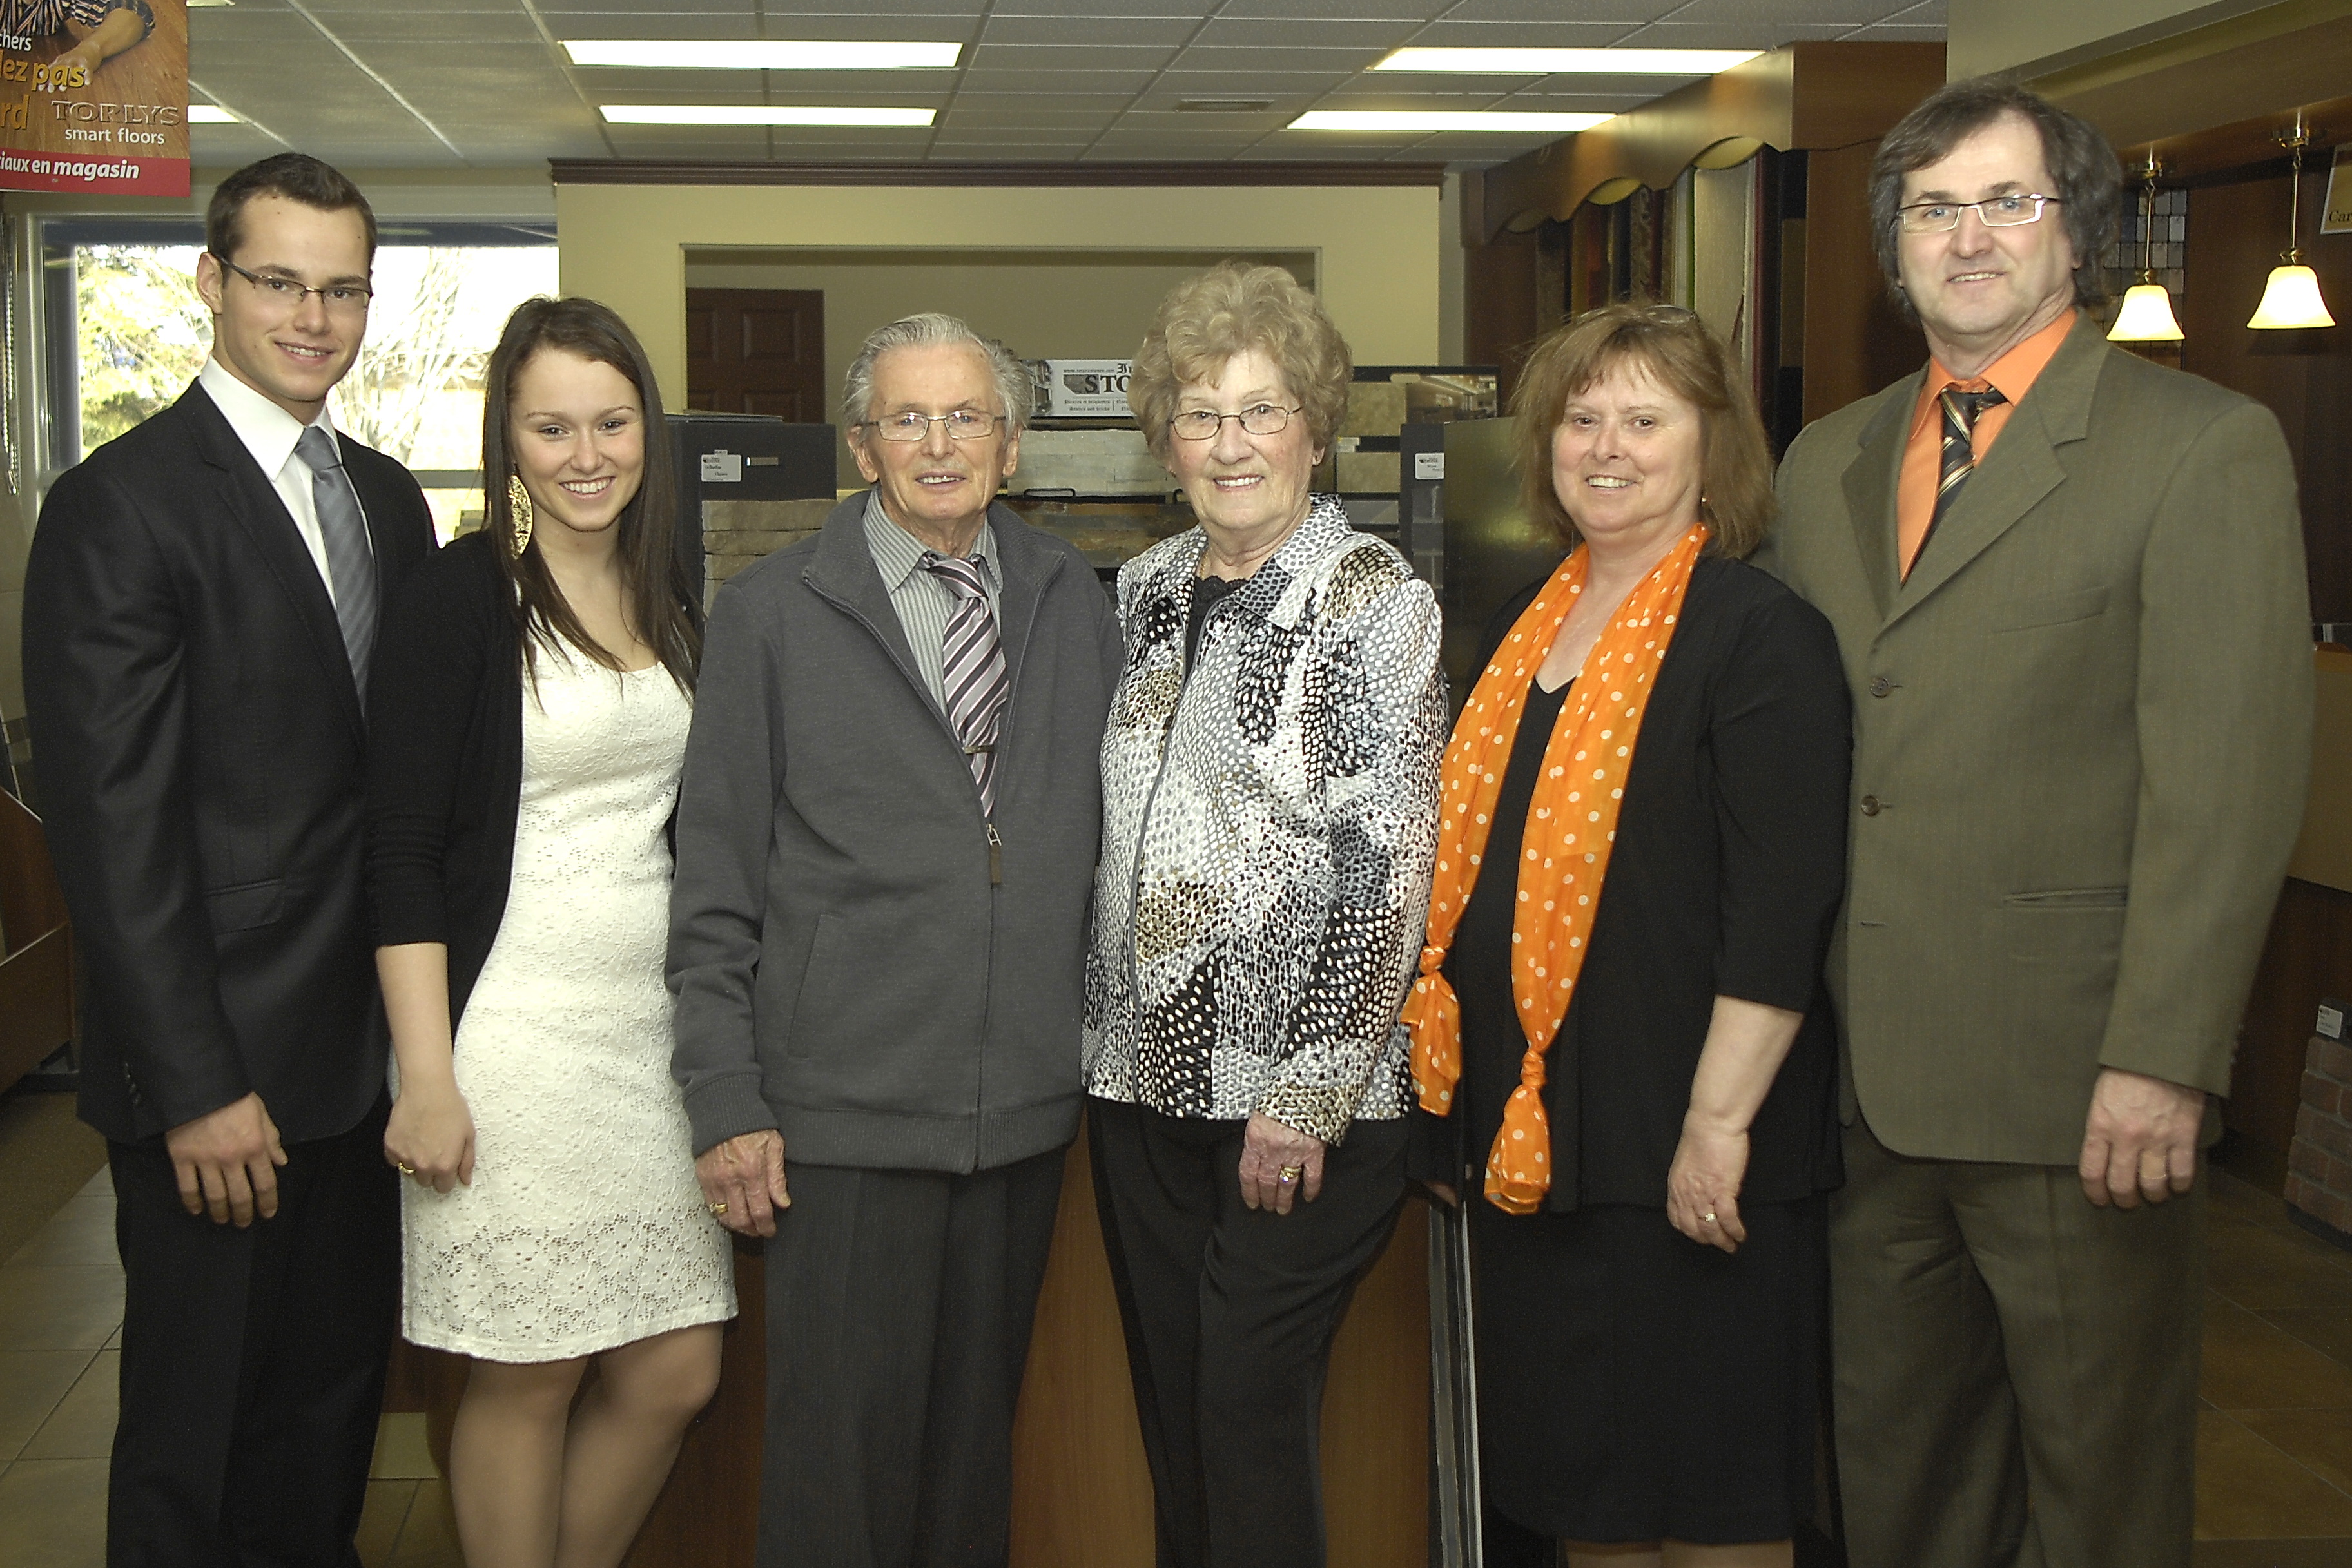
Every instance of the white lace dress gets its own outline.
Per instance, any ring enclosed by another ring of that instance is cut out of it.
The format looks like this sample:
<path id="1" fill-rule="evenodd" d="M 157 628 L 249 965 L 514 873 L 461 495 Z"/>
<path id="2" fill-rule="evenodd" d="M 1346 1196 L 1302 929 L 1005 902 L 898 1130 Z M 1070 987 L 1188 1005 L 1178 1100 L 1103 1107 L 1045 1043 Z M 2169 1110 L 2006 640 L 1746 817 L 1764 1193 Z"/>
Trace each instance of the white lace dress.
<path id="1" fill-rule="evenodd" d="M 404 1181 L 404 1334 L 414 1343 L 503 1363 L 573 1358 L 735 1313 L 730 1245 L 705 1207 L 693 1171 L 689 1125 L 670 1073 L 672 1002 L 663 980 L 672 862 L 664 831 L 675 800 L 691 706 L 662 667 L 624 674 L 541 650 L 535 698 L 527 677 L 523 703 L 523 772 L 510 890 L 495 943 L 465 1008 L 455 1043 L 455 1078 L 476 1123 L 477 1158 L 471 1184 L 443 1195 Z"/>

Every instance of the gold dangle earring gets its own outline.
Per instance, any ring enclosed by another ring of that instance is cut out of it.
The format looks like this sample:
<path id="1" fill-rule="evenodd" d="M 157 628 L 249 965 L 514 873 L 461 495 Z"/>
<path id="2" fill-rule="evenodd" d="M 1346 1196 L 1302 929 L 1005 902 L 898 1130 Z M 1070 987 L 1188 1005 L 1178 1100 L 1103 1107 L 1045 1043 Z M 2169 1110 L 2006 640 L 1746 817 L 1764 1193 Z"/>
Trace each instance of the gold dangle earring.
<path id="1" fill-rule="evenodd" d="M 511 527 L 509 548 L 512 559 L 520 559 L 529 546 L 533 532 L 534 514 L 530 498 L 519 475 L 510 475 L 508 491 Z"/>

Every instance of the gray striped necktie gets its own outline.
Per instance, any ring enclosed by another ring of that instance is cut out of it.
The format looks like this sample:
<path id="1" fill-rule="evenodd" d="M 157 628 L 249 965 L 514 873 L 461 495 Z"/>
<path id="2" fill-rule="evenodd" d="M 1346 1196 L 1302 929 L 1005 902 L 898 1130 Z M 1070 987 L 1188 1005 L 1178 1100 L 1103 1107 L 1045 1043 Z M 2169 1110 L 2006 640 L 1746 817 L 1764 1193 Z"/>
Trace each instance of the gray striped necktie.
<path id="1" fill-rule="evenodd" d="M 295 449 L 311 473 L 314 507 L 322 535 L 337 615 L 356 685 L 363 700 L 378 615 L 378 577 L 362 509 L 342 463 L 338 443 L 327 430 L 316 425 L 304 428 Z"/>
<path id="2" fill-rule="evenodd" d="M 978 561 L 924 552 L 921 564 L 954 593 L 957 601 L 942 635 L 942 685 L 947 717 L 968 756 L 984 816 L 992 816 L 997 733 L 1009 694 L 1009 680 L 997 624 L 989 606 Z"/>
<path id="3" fill-rule="evenodd" d="M 1911 564 L 1915 567 L 1974 466 L 1973 429 L 1979 418 L 1988 409 L 2008 401 L 1997 388 L 1988 387 L 1981 391 L 1963 391 L 1957 383 L 1947 387 L 1939 395 L 1942 424 L 1938 482 L 1929 524 L 1913 554 Z"/>

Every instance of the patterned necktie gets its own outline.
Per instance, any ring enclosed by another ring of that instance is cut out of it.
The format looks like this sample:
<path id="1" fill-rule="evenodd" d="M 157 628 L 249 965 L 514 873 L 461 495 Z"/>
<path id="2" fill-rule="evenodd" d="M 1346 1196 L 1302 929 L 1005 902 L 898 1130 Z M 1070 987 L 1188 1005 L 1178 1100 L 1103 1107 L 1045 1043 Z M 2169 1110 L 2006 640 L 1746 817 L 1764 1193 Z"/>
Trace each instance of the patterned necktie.
<path id="1" fill-rule="evenodd" d="M 1973 427 L 1985 410 L 2008 401 L 1997 388 L 1988 387 L 1980 392 L 1963 391 L 1955 385 L 1947 387 L 1939 396 L 1942 427 L 1938 483 L 1930 521 L 1910 559 L 1915 567 L 1976 464 L 1973 444 Z"/>
<path id="2" fill-rule="evenodd" d="M 378 589 L 376 569 L 361 507 L 342 464 L 338 443 L 326 429 L 314 425 L 304 428 L 295 449 L 311 473 L 314 507 L 322 536 L 337 615 L 357 688 L 364 698 L 378 612 Z"/>
<path id="3" fill-rule="evenodd" d="M 920 564 L 953 592 L 957 600 L 942 637 L 942 685 L 948 719 L 967 754 L 985 816 L 992 816 L 997 732 L 1009 693 L 1009 679 L 996 621 L 990 609 L 977 561 L 925 551 Z"/>

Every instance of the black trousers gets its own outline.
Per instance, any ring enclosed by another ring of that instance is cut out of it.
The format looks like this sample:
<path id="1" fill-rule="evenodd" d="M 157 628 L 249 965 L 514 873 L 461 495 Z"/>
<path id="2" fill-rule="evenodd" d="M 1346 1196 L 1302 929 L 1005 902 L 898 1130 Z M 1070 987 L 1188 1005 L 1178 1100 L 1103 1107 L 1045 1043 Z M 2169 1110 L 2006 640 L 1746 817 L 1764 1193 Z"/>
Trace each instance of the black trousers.
<path id="1" fill-rule="evenodd" d="M 1355 1287 L 1391 1233 L 1404 1192 L 1407 1122 L 1360 1121 L 1327 1155 L 1321 1196 L 1283 1216 L 1243 1207 L 1237 1175 L 1246 1122 L 1174 1118 L 1137 1105 L 1087 1102 L 1097 1201 L 1125 1326 L 1144 1445 L 1154 1481 L 1160 1568 L 1316 1568 L 1325 1561 L 1319 1448 L 1322 1397 L 1332 1338 Z"/>
<path id="2" fill-rule="evenodd" d="M 277 1215 L 241 1230 L 184 1211 L 163 1140 L 110 1145 L 118 1246 L 126 1278 L 118 1422 L 110 1462 L 107 1552 L 110 1568 L 357 1568 L 353 1537 L 362 1512 L 397 1307 L 399 1261 L 397 1176 L 383 1159 L 385 1101 L 348 1134 L 288 1147 Z"/>
<path id="3" fill-rule="evenodd" d="M 786 1171 L 792 1202 L 767 1249 L 768 1397 L 758 1557 L 761 1568 L 1000 1568 L 1009 1559 L 1011 1433 L 1056 1213 L 1065 1155 L 1059 1150 L 971 1176 L 793 1165 Z"/>

